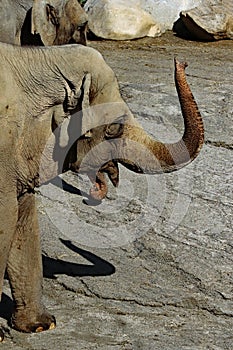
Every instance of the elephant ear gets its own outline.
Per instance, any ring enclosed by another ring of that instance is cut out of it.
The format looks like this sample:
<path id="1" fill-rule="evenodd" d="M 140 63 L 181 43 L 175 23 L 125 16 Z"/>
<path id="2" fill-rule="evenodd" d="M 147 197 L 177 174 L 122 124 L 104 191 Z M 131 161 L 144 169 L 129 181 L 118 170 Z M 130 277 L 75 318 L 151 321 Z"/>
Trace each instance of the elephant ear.
<path id="1" fill-rule="evenodd" d="M 91 117 L 89 105 L 89 93 L 91 81 L 91 77 L 90 73 L 86 73 L 84 77 L 79 86 L 75 86 L 68 80 L 66 80 L 66 96 L 63 107 L 64 112 L 70 116 L 64 119 L 64 115 L 62 118 L 58 113 L 55 117 L 55 122 L 57 126 L 60 125 L 59 145 L 62 147 L 66 147 L 70 141 L 70 137 L 69 132 L 71 115 L 78 111 L 82 108 L 82 119 L 80 113 L 77 113 L 77 118 L 75 118 L 75 124 L 74 128 L 77 132 L 72 138 L 73 142 L 83 134 L 83 130 L 82 121 L 84 114 L 88 120 L 88 124 L 91 123 L 90 118 Z"/>
<path id="2" fill-rule="evenodd" d="M 34 34 L 40 34 L 41 39 L 44 45 L 53 45 L 54 41 L 55 41 L 56 37 L 57 28 L 59 24 L 59 13 L 61 12 L 63 1 L 59 0 L 33 0 L 31 24 L 32 22 L 31 33 Z"/>
<path id="3" fill-rule="evenodd" d="M 95 117 L 92 110 L 90 106 L 90 97 L 91 75 L 90 73 L 87 73 L 84 78 L 83 82 L 82 93 L 83 91 L 82 98 L 82 125 L 81 134 L 89 138 L 93 135 L 92 134 L 91 130 L 95 124 Z"/>

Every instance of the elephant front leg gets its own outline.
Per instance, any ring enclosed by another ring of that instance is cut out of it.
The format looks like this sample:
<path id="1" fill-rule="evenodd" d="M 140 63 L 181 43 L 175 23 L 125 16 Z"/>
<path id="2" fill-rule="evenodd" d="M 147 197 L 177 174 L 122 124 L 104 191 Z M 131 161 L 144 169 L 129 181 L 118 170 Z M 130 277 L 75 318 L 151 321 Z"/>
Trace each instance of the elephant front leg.
<path id="1" fill-rule="evenodd" d="M 42 301 L 42 281 L 43 277 L 42 266 L 42 260 L 40 244 L 39 231 L 34 194 L 30 193 L 25 193 L 18 201 L 18 221 L 14 239 L 10 251 L 8 261 L 7 270 L 11 287 L 15 308 L 12 318 L 12 325 L 15 329 L 26 332 L 37 332 L 49 329 L 55 328 L 55 318 L 46 311 Z"/>
<path id="2" fill-rule="evenodd" d="M 11 191 L 6 187 L 6 192 L 3 193 L 4 183 L 2 187 L 1 180 L 6 181 L 1 173 L 0 182 L 0 301 L 1 299 L 2 291 L 4 276 L 7 264 L 7 260 L 14 235 L 17 222 L 18 214 L 18 208 L 16 196 L 16 191 Z M 4 341 L 4 330 L 0 328 L 0 342 Z M 11 181 L 8 181 L 9 186 Z"/>

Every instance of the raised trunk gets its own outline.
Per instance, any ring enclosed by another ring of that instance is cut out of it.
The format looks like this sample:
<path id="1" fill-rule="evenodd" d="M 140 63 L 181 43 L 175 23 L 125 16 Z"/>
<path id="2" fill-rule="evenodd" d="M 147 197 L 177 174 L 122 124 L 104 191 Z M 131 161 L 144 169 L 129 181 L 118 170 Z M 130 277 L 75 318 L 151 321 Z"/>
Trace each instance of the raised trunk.
<path id="1" fill-rule="evenodd" d="M 198 108 L 186 79 L 185 72 L 186 63 L 180 63 L 175 59 L 175 77 L 176 87 L 179 99 L 184 120 L 184 133 L 182 139 L 175 143 L 170 144 L 158 142 L 154 140 L 139 126 L 125 125 L 123 138 L 119 142 L 124 142 L 125 144 L 118 145 L 116 149 L 120 148 L 120 152 L 116 151 L 118 155 L 117 160 L 127 167 L 134 171 L 155 174 L 153 173 L 170 172 L 176 170 L 190 163 L 198 154 L 204 142 L 204 128 L 202 118 L 198 110 Z"/>

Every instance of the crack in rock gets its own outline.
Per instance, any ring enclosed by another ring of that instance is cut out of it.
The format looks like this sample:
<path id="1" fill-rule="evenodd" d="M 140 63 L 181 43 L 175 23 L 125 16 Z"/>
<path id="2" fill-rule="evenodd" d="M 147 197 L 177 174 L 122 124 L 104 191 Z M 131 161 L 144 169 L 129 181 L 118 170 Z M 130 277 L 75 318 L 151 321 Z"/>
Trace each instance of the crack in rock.
<path id="1" fill-rule="evenodd" d="M 179 304 L 174 302 L 168 303 L 170 302 L 143 302 L 135 299 L 125 298 L 117 298 L 104 296 L 97 293 L 92 290 L 91 289 L 83 279 L 80 279 L 82 283 L 86 289 L 83 293 L 84 296 L 94 298 L 94 297 L 101 300 L 112 301 L 120 302 L 133 303 L 140 306 L 145 307 L 150 307 L 157 308 L 166 307 L 168 306 L 180 309 L 190 309 L 184 304 Z M 197 301 L 196 307 L 192 308 L 195 309 L 205 311 L 215 316 L 222 316 L 227 318 L 231 318 L 233 317 L 233 313 L 228 313 L 214 307 L 210 307 L 203 305 Z M 62 282 L 62 283 L 58 281 L 59 284 L 66 290 L 74 293 L 77 294 L 77 291 L 72 288 L 67 286 L 66 284 Z"/>
<path id="2" fill-rule="evenodd" d="M 233 150 L 233 143 L 229 144 L 223 141 L 216 141 L 206 140 L 205 143 L 207 145 L 212 145 L 210 146 L 221 148 L 219 147 L 223 148 Z"/>

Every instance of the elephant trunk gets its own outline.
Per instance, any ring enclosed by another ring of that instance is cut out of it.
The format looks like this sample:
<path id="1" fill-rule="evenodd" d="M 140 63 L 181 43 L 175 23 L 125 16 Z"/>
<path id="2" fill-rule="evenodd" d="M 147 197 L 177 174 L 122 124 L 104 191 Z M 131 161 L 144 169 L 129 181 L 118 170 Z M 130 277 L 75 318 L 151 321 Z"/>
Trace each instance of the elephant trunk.
<path id="1" fill-rule="evenodd" d="M 125 166 L 134 171 L 155 174 L 155 173 L 170 172 L 179 169 L 191 162 L 198 154 L 204 142 L 204 128 L 202 118 L 199 112 L 198 108 L 186 79 L 185 73 L 186 63 L 181 63 L 175 60 L 175 82 L 178 95 L 184 120 L 184 133 L 182 138 L 178 142 L 169 144 L 156 141 L 149 136 L 140 126 L 130 125 L 124 125 L 124 137 L 119 141 L 124 143 L 116 146 L 117 160 Z"/>

